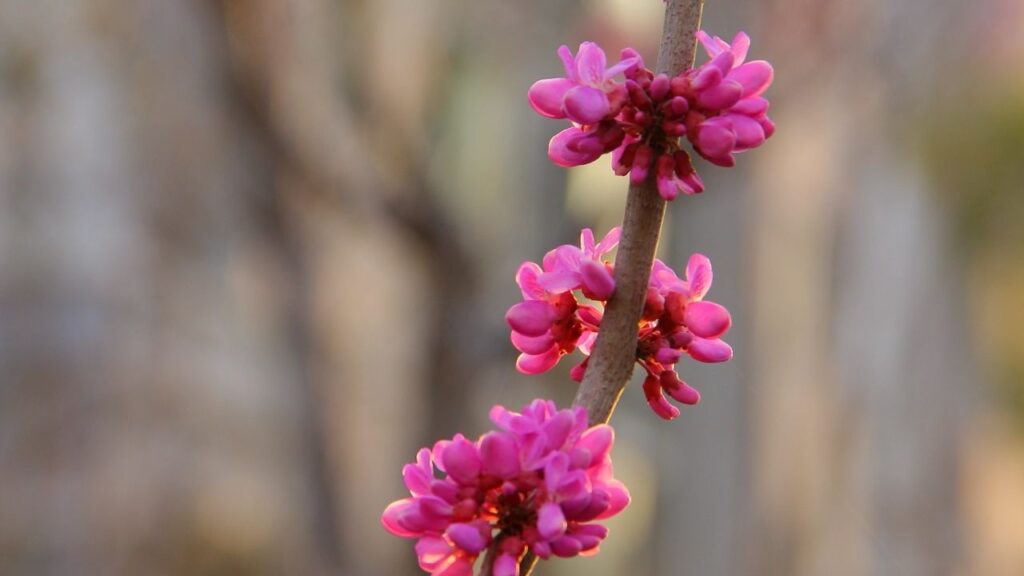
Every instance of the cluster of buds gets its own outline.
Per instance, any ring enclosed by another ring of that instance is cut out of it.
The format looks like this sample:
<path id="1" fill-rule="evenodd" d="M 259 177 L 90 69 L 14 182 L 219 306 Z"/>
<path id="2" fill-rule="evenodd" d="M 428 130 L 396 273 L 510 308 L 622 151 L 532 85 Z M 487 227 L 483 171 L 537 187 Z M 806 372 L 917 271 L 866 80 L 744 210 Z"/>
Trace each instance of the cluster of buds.
<path id="1" fill-rule="evenodd" d="M 403 479 L 412 496 L 391 503 L 380 518 L 385 529 L 397 536 L 417 539 L 415 549 L 421 568 L 433 576 L 471 576 L 477 558 L 486 551 L 492 576 L 517 576 L 527 550 L 541 558 L 595 554 L 608 532 L 598 521 L 613 516 L 628 506 L 630 496 L 623 484 L 614 478 L 610 455 L 615 433 L 606 423 L 590 427 L 584 408 L 561 410 L 551 401 L 535 400 L 517 413 L 495 405 L 489 416 L 497 428 L 472 441 L 460 434 L 419 451 L 415 462 L 403 467 Z M 700 31 L 697 36 L 710 58 L 705 64 L 672 77 L 648 70 L 636 50 L 624 49 L 618 63 L 609 67 L 603 49 L 585 41 L 574 56 L 565 45 L 557 51 L 565 66 L 565 77 L 537 81 L 527 93 L 532 108 L 545 117 L 569 120 L 573 125 L 550 138 L 548 156 L 564 168 L 590 163 L 611 152 L 613 171 L 637 184 L 653 181 L 665 201 L 705 189 L 680 141 L 684 136 L 699 155 L 718 166 L 734 166 L 735 154 L 758 146 L 775 132 L 762 94 L 772 82 L 773 68 L 765 61 L 745 62 L 750 40 L 742 31 L 729 43 Z M 590 229 L 582 230 L 580 246 L 562 245 L 547 253 L 540 264 L 524 262 L 515 276 L 524 298 L 506 313 L 513 344 L 521 353 L 515 366 L 525 374 L 540 374 L 553 368 L 563 357 L 578 348 L 586 357 L 569 372 L 574 381 L 582 381 L 602 320 L 605 306 L 615 293 L 614 268 L 607 256 L 619 243 L 620 230 L 615 228 L 598 243 Z M 681 413 L 666 397 L 686 405 L 699 403 L 700 393 L 681 379 L 674 368 L 684 355 L 701 362 L 724 362 L 732 357 L 732 348 L 720 339 L 732 325 L 726 308 L 704 299 L 713 281 L 710 259 L 696 253 L 689 259 L 684 278 L 655 258 L 639 325 L 635 360 L 647 373 L 642 389 L 655 414 L 669 421 Z"/>
<path id="2" fill-rule="evenodd" d="M 673 367 L 685 354 L 700 362 L 715 363 L 730 360 L 734 351 L 721 338 L 731 326 L 731 317 L 724 307 L 714 302 L 703 300 L 711 285 L 713 274 L 710 259 L 700 254 L 693 254 L 687 264 L 685 280 L 679 279 L 675 272 L 659 260 L 655 260 L 638 334 L 637 361 L 647 373 L 643 386 L 644 393 L 649 405 L 657 415 L 667 420 L 675 419 L 680 411 L 666 400 L 665 393 L 680 403 L 692 405 L 700 401 L 700 393 L 681 379 Z"/>
<path id="3" fill-rule="evenodd" d="M 434 576 L 470 576 L 475 559 L 493 543 L 496 552 L 493 569 L 494 576 L 517 576 L 520 556 L 528 549 L 541 558 L 595 554 L 608 529 L 594 521 L 614 516 L 628 505 L 630 496 L 623 484 L 614 478 L 610 455 L 615 435 L 610 425 L 587 426 L 587 414 L 582 408 L 559 410 L 552 401 L 535 400 L 517 413 L 495 405 L 489 416 L 498 429 L 487 433 L 474 442 L 460 435 L 419 451 L 415 462 L 404 466 L 402 477 L 412 496 L 391 503 L 382 514 L 383 527 L 396 536 L 418 539 L 415 548 L 421 568 Z M 435 469 L 445 474 L 436 478 Z"/>
<path id="4" fill-rule="evenodd" d="M 618 244 L 619 230 L 614 228 L 601 242 L 596 244 L 591 230 L 583 229 L 580 247 L 569 245 L 559 246 L 546 254 L 541 265 L 527 261 L 518 268 L 517 280 L 524 299 L 510 308 L 506 315 L 513 345 L 521 352 L 516 367 L 525 374 L 540 374 L 554 367 L 562 357 L 578 348 L 587 357 L 570 371 L 572 379 L 582 381 L 593 344 L 599 331 L 605 305 L 614 292 L 613 266 L 605 257 Z M 683 404 L 697 404 L 700 394 L 679 378 L 674 366 L 685 354 L 698 361 L 712 363 L 730 360 L 733 350 L 721 338 L 731 325 L 730 315 L 723 306 L 703 299 L 712 283 L 712 267 L 708 257 L 695 253 L 688 262 L 684 281 L 660 260 L 655 260 L 642 316 L 639 325 L 636 361 L 649 374 L 643 386 L 649 405 L 661 418 L 672 419 L 679 415 L 679 410 L 667 402 L 665 393 Z"/>
<path id="5" fill-rule="evenodd" d="M 582 42 L 575 57 L 565 45 L 557 51 L 565 66 L 566 77 L 538 80 L 527 93 L 531 105 L 541 116 L 572 121 L 573 125 L 552 137 L 547 154 L 555 164 L 566 167 L 587 164 L 611 151 L 613 169 L 617 175 L 629 175 L 634 184 L 644 183 L 654 169 L 656 186 L 664 199 L 673 200 L 679 193 L 694 194 L 703 191 L 703 183 L 694 169 L 689 154 L 679 147 L 679 138 L 685 136 L 701 156 L 719 166 L 734 166 L 735 154 L 758 146 L 774 133 L 774 124 L 767 118 L 768 101 L 760 96 L 772 82 L 773 69 L 765 60 L 745 62 L 751 39 L 741 31 L 731 44 L 700 31 L 698 37 L 710 57 L 708 62 L 673 77 L 650 71 L 634 48 L 623 49 L 619 63 L 608 68 L 604 51 L 593 42 Z M 621 73 L 625 79 L 622 84 L 614 79 Z"/>

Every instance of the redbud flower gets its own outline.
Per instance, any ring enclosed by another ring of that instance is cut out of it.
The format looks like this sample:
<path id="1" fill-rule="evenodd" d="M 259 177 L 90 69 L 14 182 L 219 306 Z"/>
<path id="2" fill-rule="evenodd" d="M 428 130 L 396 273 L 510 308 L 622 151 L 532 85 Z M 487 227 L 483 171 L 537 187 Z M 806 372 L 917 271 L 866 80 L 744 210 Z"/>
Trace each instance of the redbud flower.
<path id="1" fill-rule="evenodd" d="M 618 111 L 626 96 L 624 87 L 614 81 L 614 76 L 642 62 L 639 55 L 632 54 L 608 69 L 605 52 L 594 42 L 583 42 L 574 58 L 568 46 L 562 45 L 557 52 L 563 62 L 566 74 L 564 78 L 543 79 L 533 84 L 528 92 L 529 103 L 542 116 L 557 119 L 567 118 L 580 125 L 594 124 Z"/>
<path id="2" fill-rule="evenodd" d="M 543 267 L 528 261 L 520 267 L 517 278 L 524 300 L 510 308 L 506 316 L 513 344 L 521 352 L 516 367 L 525 374 L 540 374 L 554 367 L 563 356 L 578 348 L 587 357 L 569 373 L 574 380 L 582 381 L 592 347 L 600 330 L 604 307 L 614 292 L 613 265 L 603 259 L 618 243 L 619 229 L 614 229 L 599 243 L 595 243 L 593 233 L 587 228 L 581 234 L 581 246 L 562 245 L 552 250 L 543 258 Z M 647 296 L 638 329 L 636 361 L 648 374 L 643 387 L 649 405 L 661 418 L 674 419 L 680 411 L 667 401 L 665 394 L 683 404 L 697 404 L 700 398 L 699 392 L 680 379 L 674 367 L 684 355 L 701 362 L 714 363 L 730 360 L 733 353 L 731 347 L 721 339 L 731 326 L 730 313 L 721 305 L 704 299 L 711 285 L 713 274 L 710 259 L 695 253 L 689 260 L 683 280 L 661 260 L 654 260 Z"/>
<path id="3" fill-rule="evenodd" d="M 710 59 L 707 63 L 673 77 L 646 69 L 638 53 L 630 47 L 622 51 L 619 64 L 607 69 L 605 54 L 596 44 L 584 42 L 575 58 L 564 45 L 558 50 L 566 68 L 566 77 L 537 81 L 527 93 L 531 106 L 544 117 L 570 120 L 574 125 L 555 135 L 549 143 L 548 155 L 555 164 L 568 168 L 589 163 L 612 151 L 612 167 L 617 175 L 629 174 L 634 185 L 646 182 L 652 171 L 659 194 L 668 201 L 679 195 L 703 192 L 703 183 L 694 169 L 689 154 L 678 146 L 680 137 L 685 136 L 701 156 L 720 166 L 733 166 L 735 154 L 758 146 L 774 133 L 774 124 L 766 117 L 768 102 L 761 95 L 772 82 L 772 67 L 765 61 L 744 62 L 751 40 L 741 31 L 731 45 L 702 31 L 697 34 Z M 621 72 L 626 80 L 620 84 L 614 77 Z"/>
<path id="4" fill-rule="evenodd" d="M 620 230 L 615 227 L 597 244 L 590 228 L 582 230 L 580 247 L 564 245 L 551 250 L 542 261 L 543 267 L 531 262 L 525 262 L 519 268 L 516 278 L 524 299 L 507 311 L 506 320 L 512 329 L 511 338 L 514 345 L 522 353 L 517 360 L 517 369 L 526 374 L 537 374 L 549 370 L 565 355 L 580 347 L 588 350 L 603 312 L 594 306 L 581 302 L 572 291 L 579 290 L 583 296 L 596 301 L 604 301 L 611 297 L 615 286 L 611 271 L 611 263 L 602 259 L 618 245 Z"/>
<path id="5" fill-rule="evenodd" d="M 693 405 L 700 401 L 700 393 L 678 377 L 674 367 L 684 353 L 699 362 L 716 363 L 731 359 L 733 352 L 730 346 L 720 339 L 731 326 L 731 316 L 722 305 L 703 299 L 711 285 L 713 275 L 710 260 L 701 254 L 695 254 L 690 257 L 686 270 L 686 280 L 680 280 L 670 268 L 660 261 L 655 260 L 638 336 L 637 361 L 648 373 L 643 386 L 646 399 L 656 414 L 665 419 L 672 419 L 679 415 L 679 410 L 666 401 L 665 393 L 680 403 Z"/>
<path id="6" fill-rule="evenodd" d="M 733 153 L 757 147 L 774 132 L 774 125 L 766 116 L 768 102 L 760 96 L 769 86 L 773 77 L 773 69 L 768 62 L 761 60 L 744 63 L 751 40 L 744 32 L 738 33 L 730 45 L 718 37 L 711 37 L 702 30 L 696 35 L 712 60 L 684 75 L 696 99 L 696 110 L 687 119 L 687 137 L 699 153 L 711 162 L 723 166 L 732 166 L 736 162 Z"/>
<path id="7" fill-rule="evenodd" d="M 549 142 L 549 157 L 555 164 L 565 167 L 587 164 L 617 147 L 625 134 L 613 119 L 627 98 L 624 86 L 614 80 L 614 76 L 643 63 L 638 54 L 625 55 L 618 64 L 608 68 L 604 51 L 594 42 L 583 42 L 574 58 L 567 46 L 561 46 L 557 52 L 565 67 L 566 77 L 540 80 L 532 85 L 528 92 L 529 102 L 537 113 L 548 118 L 569 119 L 574 125 L 555 135 Z"/>
<path id="8" fill-rule="evenodd" d="M 384 528 L 397 536 L 418 539 L 415 548 L 420 567 L 434 576 L 470 576 L 475 559 L 493 543 L 498 554 L 493 568 L 496 576 L 517 576 L 519 559 L 527 549 L 542 558 L 595 554 L 608 529 L 594 521 L 614 516 L 629 504 L 629 491 L 613 475 L 610 452 L 614 439 L 614 429 L 604 424 L 588 428 L 586 412 L 581 408 L 558 410 L 552 401 L 535 400 L 517 413 L 495 405 L 489 416 L 498 429 L 487 433 L 474 442 L 459 435 L 418 451 L 416 462 L 403 467 L 403 479 L 412 496 L 389 504 L 381 518 Z"/>

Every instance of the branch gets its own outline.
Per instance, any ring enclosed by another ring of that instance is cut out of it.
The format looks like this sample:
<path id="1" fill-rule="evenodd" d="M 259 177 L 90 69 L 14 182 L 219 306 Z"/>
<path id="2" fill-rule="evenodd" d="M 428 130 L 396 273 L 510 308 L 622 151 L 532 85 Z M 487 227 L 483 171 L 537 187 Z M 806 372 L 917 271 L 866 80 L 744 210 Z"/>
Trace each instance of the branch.
<path id="1" fill-rule="evenodd" d="M 591 425 L 608 422 L 633 371 L 638 333 L 638 325 L 646 296 L 651 270 L 659 239 L 666 206 L 654 184 L 655 171 L 651 170 L 646 184 L 630 186 L 623 221 L 621 238 L 615 264 L 616 291 L 606 307 L 599 334 L 584 377 L 572 405 L 586 408 Z M 693 66 L 696 47 L 696 33 L 699 28 L 704 0 L 668 0 L 656 71 L 674 76 Z M 529 551 L 520 563 L 519 576 L 529 576 L 538 559 Z M 490 576 L 486 570 L 480 574 Z"/>
<path id="2" fill-rule="evenodd" d="M 621 239 L 615 263 L 616 291 L 606 307 L 599 334 L 584 377 L 573 404 L 587 408 L 590 424 L 605 423 L 610 419 L 619 398 L 633 371 L 639 320 L 642 312 L 654 257 L 657 247 L 666 204 L 656 190 L 653 169 L 646 183 L 630 186 L 623 223 Z M 695 56 L 696 40 L 704 0 L 668 0 L 656 72 L 673 76 L 691 67 Z"/>

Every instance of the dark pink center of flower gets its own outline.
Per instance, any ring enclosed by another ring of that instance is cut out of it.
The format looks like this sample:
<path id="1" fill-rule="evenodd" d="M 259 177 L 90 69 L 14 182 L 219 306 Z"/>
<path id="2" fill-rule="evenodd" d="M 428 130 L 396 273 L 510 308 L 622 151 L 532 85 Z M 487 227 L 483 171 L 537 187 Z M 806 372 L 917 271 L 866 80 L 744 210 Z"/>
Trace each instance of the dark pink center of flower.
<path id="1" fill-rule="evenodd" d="M 504 535 L 515 536 L 522 534 L 525 528 L 537 524 L 537 514 L 533 504 L 533 496 L 525 497 L 521 492 L 511 494 L 502 494 L 498 496 L 496 504 L 497 527 Z"/>

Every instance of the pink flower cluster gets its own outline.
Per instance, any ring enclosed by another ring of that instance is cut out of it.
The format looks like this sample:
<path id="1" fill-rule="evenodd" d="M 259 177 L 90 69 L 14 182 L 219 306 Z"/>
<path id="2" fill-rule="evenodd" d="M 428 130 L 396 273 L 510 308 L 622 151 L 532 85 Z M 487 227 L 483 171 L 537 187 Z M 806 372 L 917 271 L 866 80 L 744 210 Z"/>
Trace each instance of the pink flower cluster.
<path id="1" fill-rule="evenodd" d="M 389 504 L 382 516 L 383 527 L 396 536 L 418 539 L 415 548 L 422 569 L 434 576 L 471 576 L 474 560 L 493 543 L 498 553 L 492 573 L 496 576 L 518 576 L 518 561 L 528 548 L 540 558 L 595 554 L 608 529 L 594 521 L 614 516 L 628 505 L 630 496 L 623 484 L 614 478 L 609 454 L 615 437 L 611 427 L 603 424 L 587 428 L 587 414 L 582 408 L 559 410 L 552 401 L 535 400 L 517 413 L 495 405 L 489 416 L 498 429 L 473 442 L 460 435 L 419 451 L 416 462 L 403 467 L 404 481 L 412 496 Z M 444 474 L 438 478 L 435 469 Z"/>
<path id="2" fill-rule="evenodd" d="M 548 252 L 540 265 L 527 261 L 520 266 L 516 277 L 524 299 L 510 308 L 506 315 L 513 345 L 521 352 L 516 367 L 525 374 L 540 374 L 554 367 L 563 356 L 578 348 L 588 357 L 570 371 L 576 381 L 582 380 L 592 347 L 600 328 L 604 305 L 614 292 L 613 266 L 603 258 L 618 244 L 619 230 L 614 229 L 598 244 L 590 229 L 581 232 L 581 246 L 563 245 Z M 636 361 L 648 374 L 644 384 L 645 395 L 652 409 L 662 418 L 671 419 L 679 415 L 679 411 L 665 399 L 665 394 L 684 404 L 696 404 L 700 397 L 698 392 L 680 379 L 674 367 L 684 354 L 698 361 L 712 363 L 727 361 L 732 357 L 732 348 L 721 339 L 731 325 L 730 315 L 723 306 L 703 299 L 711 285 L 713 275 L 710 259 L 694 253 L 687 266 L 685 280 L 681 279 L 663 262 L 655 260 L 639 329 Z"/>
<path id="3" fill-rule="evenodd" d="M 657 415 L 667 420 L 673 419 L 679 415 L 679 410 L 665 399 L 666 393 L 680 403 L 693 405 L 700 401 L 700 393 L 680 379 L 674 367 L 684 354 L 700 362 L 711 363 L 723 362 L 732 358 L 733 352 L 730 346 L 721 339 L 731 326 L 730 313 L 720 304 L 703 300 L 711 285 L 713 274 L 710 260 L 702 254 L 693 254 L 688 261 L 685 280 L 680 280 L 672 269 L 655 259 L 638 335 L 637 361 L 648 373 L 643 385 L 644 393 L 649 405 Z"/>
<path id="4" fill-rule="evenodd" d="M 573 125 L 550 139 L 548 154 L 553 162 L 565 168 L 589 163 L 611 151 L 613 169 L 617 175 L 629 174 L 633 183 L 644 183 L 653 169 L 660 196 L 670 201 L 680 194 L 701 193 L 704 184 L 694 170 L 689 154 L 679 147 L 679 138 L 685 135 L 699 154 L 716 165 L 733 166 L 735 154 L 758 146 L 774 133 L 774 124 L 767 118 L 768 101 L 760 96 L 772 82 L 773 69 L 765 60 L 745 62 L 751 39 L 741 31 L 731 44 L 700 31 L 697 35 L 711 59 L 707 63 L 671 78 L 645 68 L 641 56 L 630 47 L 622 51 L 619 63 L 608 68 L 604 51 L 592 42 L 583 42 L 574 58 L 566 45 L 557 51 L 566 69 L 566 77 L 539 80 L 528 91 L 529 104 L 542 116 L 572 121 Z M 621 73 L 626 80 L 621 84 L 614 78 Z"/>

